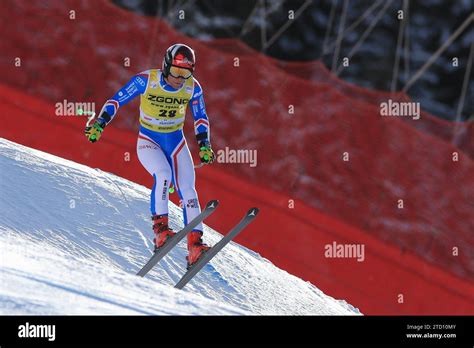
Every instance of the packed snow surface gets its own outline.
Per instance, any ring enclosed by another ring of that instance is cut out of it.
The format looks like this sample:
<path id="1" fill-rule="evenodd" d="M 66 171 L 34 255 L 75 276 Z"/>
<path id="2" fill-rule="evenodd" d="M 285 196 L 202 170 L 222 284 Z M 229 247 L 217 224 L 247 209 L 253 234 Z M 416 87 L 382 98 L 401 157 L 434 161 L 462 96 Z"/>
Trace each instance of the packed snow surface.
<path id="1" fill-rule="evenodd" d="M 17 144 L 0 138 L 0 315 L 85 315 L 89 314 L 122 315 L 257 315 L 265 314 L 298 315 L 359 315 L 360 311 L 344 301 L 327 296 L 315 286 L 281 270 L 260 255 L 236 243 L 229 244 L 182 290 L 173 289 L 174 285 L 185 272 L 186 243 L 182 240 L 144 279 L 135 275 L 151 256 L 153 234 L 150 224 L 149 201 L 150 189 L 108 173 Z M 183 227 L 182 210 L 170 202 L 170 224 L 176 231 Z M 205 242 L 215 244 L 223 235 L 205 225 Z"/>

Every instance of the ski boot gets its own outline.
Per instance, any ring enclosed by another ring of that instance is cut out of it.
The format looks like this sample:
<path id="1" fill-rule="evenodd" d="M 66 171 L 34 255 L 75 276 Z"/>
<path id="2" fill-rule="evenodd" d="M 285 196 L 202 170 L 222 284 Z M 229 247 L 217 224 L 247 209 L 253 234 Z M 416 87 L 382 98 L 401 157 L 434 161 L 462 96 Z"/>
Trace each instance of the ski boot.
<path id="1" fill-rule="evenodd" d="M 187 269 L 189 270 L 193 264 L 195 264 L 204 253 L 210 249 L 209 245 L 204 244 L 202 240 L 202 232 L 197 231 L 193 231 L 188 234 L 188 256 L 186 257 L 187 263 Z"/>
<path id="2" fill-rule="evenodd" d="M 167 240 L 177 233 L 172 230 L 172 229 L 168 227 L 168 215 L 152 215 L 153 226 L 153 230 L 155 234 L 154 243 L 155 247 L 154 250 L 155 252 L 166 243 Z"/>

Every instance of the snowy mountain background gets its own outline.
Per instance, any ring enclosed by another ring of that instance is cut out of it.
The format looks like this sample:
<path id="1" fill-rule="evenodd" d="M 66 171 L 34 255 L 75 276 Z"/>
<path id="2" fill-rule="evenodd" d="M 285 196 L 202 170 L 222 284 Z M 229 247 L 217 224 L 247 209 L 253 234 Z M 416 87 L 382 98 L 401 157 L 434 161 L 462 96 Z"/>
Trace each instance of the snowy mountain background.
<path id="1" fill-rule="evenodd" d="M 172 288 L 185 271 L 186 244 L 184 240 L 143 279 L 135 275 L 151 255 L 153 233 L 149 221 L 149 189 L 116 176 L 2 139 L 0 140 L 0 315 L 71 315 L 75 314 L 138 315 L 264 315 L 276 314 L 297 315 L 360 315 L 359 310 L 342 300 L 336 300 L 326 295 L 313 285 L 287 273 L 252 251 L 232 242 L 182 290 Z M 170 202 L 170 226 L 176 230 L 182 227 L 182 210 Z M 221 238 L 221 234 L 205 226 L 205 241 L 213 245 Z"/>

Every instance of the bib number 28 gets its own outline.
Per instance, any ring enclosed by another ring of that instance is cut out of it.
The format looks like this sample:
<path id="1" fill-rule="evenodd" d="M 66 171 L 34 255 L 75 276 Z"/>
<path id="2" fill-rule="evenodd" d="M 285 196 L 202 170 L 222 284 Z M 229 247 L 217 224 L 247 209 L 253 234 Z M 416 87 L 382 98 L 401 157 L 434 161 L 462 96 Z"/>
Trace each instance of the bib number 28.
<path id="1" fill-rule="evenodd" d="M 176 110 L 170 110 L 160 109 L 159 114 L 160 117 L 175 117 L 176 115 Z"/>

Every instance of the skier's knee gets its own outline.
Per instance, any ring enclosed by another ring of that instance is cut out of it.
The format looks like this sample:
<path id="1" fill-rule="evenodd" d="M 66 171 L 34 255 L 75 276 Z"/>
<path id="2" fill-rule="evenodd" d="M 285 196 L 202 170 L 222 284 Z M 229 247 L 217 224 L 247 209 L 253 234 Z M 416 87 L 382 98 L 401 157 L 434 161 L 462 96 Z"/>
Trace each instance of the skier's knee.
<path id="1" fill-rule="evenodd" d="M 156 170 L 153 175 L 156 181 L 157 180 L 166 180 L 169 182 L 171 178 L 171 170 L 168 170 L 163 168 L 163 169 Z"/>

